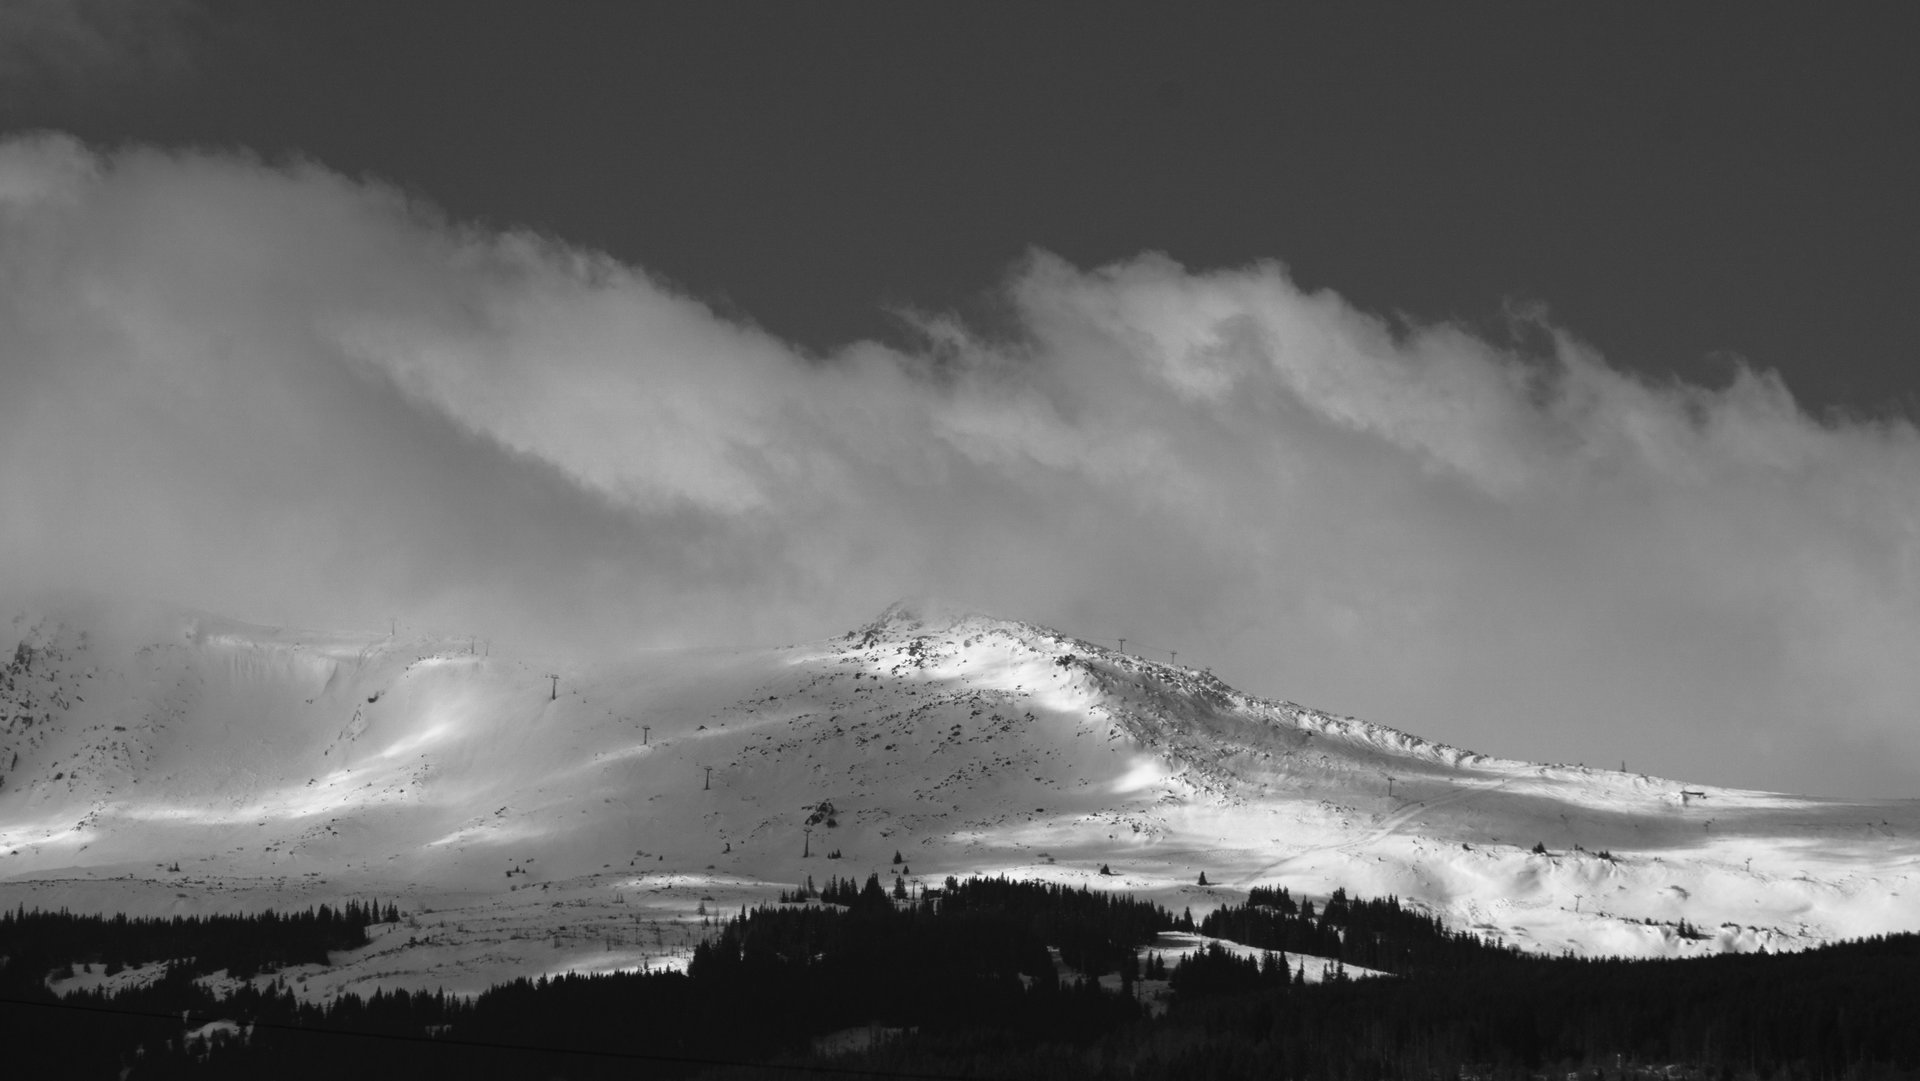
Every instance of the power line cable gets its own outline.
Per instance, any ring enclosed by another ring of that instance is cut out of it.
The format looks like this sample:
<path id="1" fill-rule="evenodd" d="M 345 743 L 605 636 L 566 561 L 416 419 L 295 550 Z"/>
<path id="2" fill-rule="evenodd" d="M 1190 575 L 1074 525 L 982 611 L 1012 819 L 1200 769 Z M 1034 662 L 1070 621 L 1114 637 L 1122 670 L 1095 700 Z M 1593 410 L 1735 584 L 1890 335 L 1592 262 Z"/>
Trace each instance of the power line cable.
<path id="1" fill-rule="evenodd" d="M 1148 654 L 1166 654 L 1171 658 L 1166 666 L 1177 668 L 1177 650 L 1132 638 L 1109 639 L 1082 635 L 1072 635 L 1071 637 L 1088 644 L 1119 653 L 1132 659 L 1140 660 L 1152 664 L 1159 664 Z M 1131 649 L 1125 648 L 1128 642 L 1134 643 Z"/>

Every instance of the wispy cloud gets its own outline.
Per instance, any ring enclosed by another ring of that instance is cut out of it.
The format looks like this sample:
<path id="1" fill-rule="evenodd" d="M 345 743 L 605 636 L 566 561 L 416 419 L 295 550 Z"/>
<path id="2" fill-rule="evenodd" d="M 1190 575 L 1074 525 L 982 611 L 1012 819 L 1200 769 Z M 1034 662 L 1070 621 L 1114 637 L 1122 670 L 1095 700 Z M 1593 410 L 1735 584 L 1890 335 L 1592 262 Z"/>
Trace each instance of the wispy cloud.
<path id="1" fill-rule="evenodd" d="M 849 628 L 898 596 L 928 594 L 1082 633 L 1160 642 L 1242 686 L 1496 753 L 1642 768 L 1725 782 L 1868 794 L 1912 788 L 1920 631 L 1920 440 L 1909 423 L 1815 421 L 1770 374 L 1742 370 L 1724 387 L 1655 384 L 1628 375 L 1544 322 L 1549 347 L 1529 356 L 1450 326 L 1401 325 L 1294 286 L 1276 263 L 1197 273 L 1155 255 L 1088 271 L 1035 252 L 1005 282 L 1016 330 L 985 336 L 940 315 L 916 316 L 923 345 L 907 351 L 866 342 L 813 358 L 610 259 L 533 236 L 465 228 L 392 191 L 306 166 L 140 150 L 105 156 L 49 136 L 6 143 L 0 154 L 0 580 L 10 593 L 61 583 L 171 597 L 257 619 L 377 625 L 392 611 L 449 629 L 592 645 L 791 639 Z"/>
<path id="2" fill-rule="evenodd" d="M 8 0 L 0 5 L 0 99 L 0 116 L 10 104 L 94 104 L 129 91 L 152 93 L 154 86 L 180 77 L 192 69 L 193 42 L 202 18 L 194 0 Z"/>

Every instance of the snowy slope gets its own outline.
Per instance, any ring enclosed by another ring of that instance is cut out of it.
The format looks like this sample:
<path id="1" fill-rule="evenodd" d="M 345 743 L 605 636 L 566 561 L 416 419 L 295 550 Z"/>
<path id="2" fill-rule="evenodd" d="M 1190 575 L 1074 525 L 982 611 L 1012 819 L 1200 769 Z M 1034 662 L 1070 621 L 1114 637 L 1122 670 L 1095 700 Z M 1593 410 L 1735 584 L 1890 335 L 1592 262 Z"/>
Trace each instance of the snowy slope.
<path id="1" fill-rule="evenodd" d="M 96 607 L 18 616 L 13 657 L 0 676 L 0 902 L 139 912 L 199 911 L 377 896 L 399 899 L 425 922 L 317 980 L 322 989 L 368 980 L 470 986 L 517 973 L 672 962 L 699 933 L 698 905 L 727 910 L 809 877 L 892 875 L 898 850 L 913 881 L 999 871 L 1129 891 L 1200 912 L 1266 883 L 1310 893 L 1392 894 L 1431 906 L 1451 922 L 1536 949 L 1650 955 L 1799 945 L 1920 926 L 1920 803 L 1806 799 L 1481 756 L 1385 728 L 1241 695 L 1201 672 L 1126 657 L 1038 627 L 971 616 L 927 618 L 899 608 L 839 640 L 767 651 L 663 651 L 600 664 L 482 654 L 468 639 L 303 633 L 154 607 L 133 613 Z"/>

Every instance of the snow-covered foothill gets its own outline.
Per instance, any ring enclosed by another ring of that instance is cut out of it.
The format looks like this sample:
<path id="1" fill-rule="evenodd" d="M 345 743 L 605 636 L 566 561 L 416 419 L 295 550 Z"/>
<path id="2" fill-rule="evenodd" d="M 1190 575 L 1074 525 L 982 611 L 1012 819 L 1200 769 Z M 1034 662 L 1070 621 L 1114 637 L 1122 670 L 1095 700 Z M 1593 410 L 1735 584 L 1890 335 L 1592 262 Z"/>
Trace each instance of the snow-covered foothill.
<path id="1" fill-rule="evenodd" d="M 395 901 L 411 919 L 327 968 L 282 975 L 308 994 L 396 985 L 472 990 L 514 975 L 682 964 L 709 921 L 833 875 L 936 888 L 948 875 L 1001 874 L 1132 893 L 1199 916 L 1259 885 L 1285 886 L 1298 895 L 1398 896 L 1460 927 L 1534 950 L 1653 956 L 1793 947 L 1920 926 L 1920 803 L 1799 797 L 1488 757 L 1360 721 L 1243 695 L 1200 670 L 1145 661 L 1030 624 L 899 607 L 836 640 L 776 649 L 656 651 L 595 663 L 479 651 L 467 636 L 312 633 L 151 606 L 132 613 L 101 607 L 23 613 L 12 620 L 13 658 L 0 677 L 0 904 L 148 915 L 234 911 L 372 898 Z"/>

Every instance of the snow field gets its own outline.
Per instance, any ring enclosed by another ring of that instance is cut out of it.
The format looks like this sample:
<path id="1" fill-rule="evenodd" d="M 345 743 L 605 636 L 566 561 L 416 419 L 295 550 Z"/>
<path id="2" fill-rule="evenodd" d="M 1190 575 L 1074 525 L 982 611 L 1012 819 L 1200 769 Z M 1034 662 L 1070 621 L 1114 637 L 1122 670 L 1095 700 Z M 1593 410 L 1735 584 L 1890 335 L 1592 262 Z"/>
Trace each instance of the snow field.
<path id="1" fill-rule="evenodd" d="M 1120 655 L 1037 627 L 971 616 L 928 619 L 898 609 L 844 638 L 785 649 L 659 651 L 597 664 L 469 652 L 469 639 L 318 634 L 254 627 L 197 613 L 43 614 L 14 621 L 22 645 L 0 693 L 0 903 L 139 914 L 292 907 L 353 898 L 395 900 L 420 923 L 324 970 L 287 975 L 315 993 L 383 985 L 473 990 L 514 975 L 681 964 L 702 930 L 698 907 L 732 912 L 811 878 L 880 876 L 936 888 L 946 875 L 1002 874 L 1127 892 L 1200 915 L 1261 883 L 1317 898 L 1340 886 L 1357 896 L 1397 895 L 1461 927 L 1537 950 L 1648 956 L 1785 947 L 1919 927 L 1920 806 L 1911 801 L 1818 800 L 1686 784 L 1631 773 L 1493 759 L 1385 728 L 1241 695 L 1201 672 Z"/>

